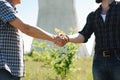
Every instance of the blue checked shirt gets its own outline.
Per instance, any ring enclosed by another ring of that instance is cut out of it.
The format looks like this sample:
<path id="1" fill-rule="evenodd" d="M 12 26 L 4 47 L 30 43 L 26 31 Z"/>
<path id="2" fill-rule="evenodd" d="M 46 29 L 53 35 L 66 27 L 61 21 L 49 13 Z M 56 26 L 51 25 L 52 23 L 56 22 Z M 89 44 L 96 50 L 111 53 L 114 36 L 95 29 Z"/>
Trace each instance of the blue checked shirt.
<path id="1" fill-rule="evenodd" d="M 0 0 L 0 69 L 5 69 L 9 71 L 12 75 L 17 76 L 19 77 L 24 76 L 24 63 L 23 48 L 23 42 L 21 38 L 20 31 L 8 23 L 10 21 L 16 19 L 17 15 L 16 17 L 16 11 L 14 6 L 10 3 L 5 0 Z"/>
<path id="2" fill-rule="evenodd" d="M 95 11 L 90 13 L 87 18 L 87 22 L 85 26 L 82 31 L 78 32 L 81 33 L 85 38 L 85 42 L 87 42 L 93 32 L 95 36 L 95 51 L 103 50 L 116 49 L 120 49 L 120 2 L 114 1 L 108 6 L 110 7 L 106 15 L 106 18 L 104 23 L 102 16 L 101 17 L 102 8 L 100 4 L 100 7 Z"/>

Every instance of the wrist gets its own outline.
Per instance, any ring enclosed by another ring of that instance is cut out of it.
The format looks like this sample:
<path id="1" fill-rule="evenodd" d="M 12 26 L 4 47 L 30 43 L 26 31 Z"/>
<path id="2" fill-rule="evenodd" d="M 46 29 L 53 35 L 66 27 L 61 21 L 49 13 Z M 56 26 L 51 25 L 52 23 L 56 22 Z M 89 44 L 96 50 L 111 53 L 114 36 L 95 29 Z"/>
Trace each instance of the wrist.
<path id="1" fill-rule="evenodd" d="M 55 42 L 55 35 L 52 35 L 51 37 L 51 41 L 54 42 Z"/>
<path id="2" fill-rule="evenodd" d="M 68 43 L 70 40 L 69 36 L 67 35 L 66 34 L 67 40 Z"/>

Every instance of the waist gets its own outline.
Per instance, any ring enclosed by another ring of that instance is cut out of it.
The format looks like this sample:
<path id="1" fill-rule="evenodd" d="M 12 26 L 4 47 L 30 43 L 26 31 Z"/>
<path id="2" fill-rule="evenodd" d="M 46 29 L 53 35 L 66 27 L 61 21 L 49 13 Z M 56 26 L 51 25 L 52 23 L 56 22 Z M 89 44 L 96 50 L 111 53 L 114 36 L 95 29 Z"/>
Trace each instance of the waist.
<path id="1" fill-rule="evenodd" d="M 116 54 L 120 54 L 120 49 L 110 49 L 106 50 L 98 50 L 94 53 L 96 54 L 104 57 L 108 57 L 116 55 Z"/>

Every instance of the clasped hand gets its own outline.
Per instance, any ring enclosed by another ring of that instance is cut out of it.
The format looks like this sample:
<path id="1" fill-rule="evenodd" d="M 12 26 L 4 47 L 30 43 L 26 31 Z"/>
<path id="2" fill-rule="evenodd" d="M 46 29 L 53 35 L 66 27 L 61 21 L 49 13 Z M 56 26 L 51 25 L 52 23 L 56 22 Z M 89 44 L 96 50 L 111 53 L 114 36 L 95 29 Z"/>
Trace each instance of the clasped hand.
<path id="1" fill-rule="evenodd" d="M 59 35 L 55 35 L 54 39 L 55 39 L 54 45 L 55 44 L 58 46 L 62 47 L 69 41 L 69 37 L 66 35 L 62 34 L 57 34 Z"/>

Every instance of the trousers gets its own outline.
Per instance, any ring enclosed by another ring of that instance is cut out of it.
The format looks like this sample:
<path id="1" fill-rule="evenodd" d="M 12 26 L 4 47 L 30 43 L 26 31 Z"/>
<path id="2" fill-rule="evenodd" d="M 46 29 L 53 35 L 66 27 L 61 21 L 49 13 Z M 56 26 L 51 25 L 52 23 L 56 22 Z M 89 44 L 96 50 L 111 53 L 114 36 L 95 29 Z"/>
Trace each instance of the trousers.
<path id="1" fill-rule="evenodd" d="M 104 56 L 103 54 L 102 56 L 103 53 L 95 53 L 93 60 L 92 73 L 93 71 L 93 80 L 120 80 L 120 52 L 106 53 L 108 52 L 104 53 Z"/>
<path id="2" fill-rule="evenodd" d="M 8 71 L 4 69 L 0 69 L 0 80 L 20 80 L 20 77 L 12 76 Z"/>

